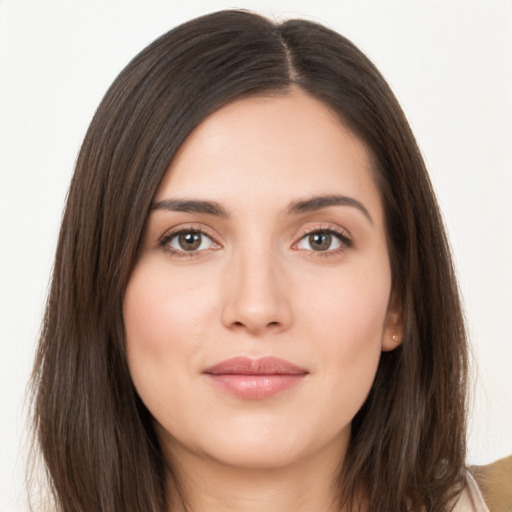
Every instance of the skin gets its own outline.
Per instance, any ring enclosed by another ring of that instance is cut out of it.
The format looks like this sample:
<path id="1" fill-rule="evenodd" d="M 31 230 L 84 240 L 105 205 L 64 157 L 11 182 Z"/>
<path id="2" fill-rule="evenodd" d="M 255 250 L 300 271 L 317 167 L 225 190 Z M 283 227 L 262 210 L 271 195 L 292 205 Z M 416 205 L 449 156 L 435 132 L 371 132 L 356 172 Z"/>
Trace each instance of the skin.
<path id="1" fill-rule="evenodd" d="M 157 433 L 179 482 L 180 490 L 192 511 L 318 511 L 337 510 L 334 482 L 349 442 L 351 421 L 364 402 L 374 379 L 381 351 L 396 348 L 401 336 L 401 305 L 393 293 L 382 203 L 373 178 L 369 155 L 364 145 L 347 130 L 326 106 L 296 88 L 285 95 L 247 98 L 234 102 L 211 115 L 188 137 L 173 161 L 156 194 L 154 204 L 174 198 L 218 202 L 229 216 L 154 208 L 149 217 L 139 257 L 129 282 L 124 301 L 128 362 L 137 391 L 154 418 Z M 298 384 L 263 400 L 245 399 L 226 392 L 205 375 L 204 369 L 234 356 L 283 358 L 308 372 Z M 337 193 L 359 202 L 367 212 L 353 205 L 333 205 L 304 212 L 290 212 L 290 204 L 317 196 L 331 196 Z M 206 234 L 197 250 L 184 250 L 176 231 L 202 231 Z M 310 233 L 334 230 L 327 250 L 311 244 Z"/>

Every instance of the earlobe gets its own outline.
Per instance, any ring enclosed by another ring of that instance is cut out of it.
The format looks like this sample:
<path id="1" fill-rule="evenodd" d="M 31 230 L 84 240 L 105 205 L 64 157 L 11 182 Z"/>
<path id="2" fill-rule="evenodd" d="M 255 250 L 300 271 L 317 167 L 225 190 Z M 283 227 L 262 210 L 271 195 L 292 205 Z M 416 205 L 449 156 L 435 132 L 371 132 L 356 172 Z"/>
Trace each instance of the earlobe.
<path id="1" fill-rule="evenodd" d="M 403 303 L 401 294 L 395 289 L 394 289 L 391 294 L 388 308 L 382 342 L 382 351 L 390 351 L 395 349 L 400 346 L 403 340 L 404 325 L 403 314 Z"/>
<path id="2" fill-rule="evenodd" d="M 400 346 L 403 340 L 403 325 L 392 327 L 387 328 L 384 333 L 382 343 L 382 351 L 390 351 L 395 349 Z"/>
<path id="3" fill-rule="evenodd" d="M 389 351 L 393 350 L 402 344 L 402 335 L 394 334 L 390 336 L 388 335 L 384 337 L 382 345 L 382 350 L 385 351 Z"/>

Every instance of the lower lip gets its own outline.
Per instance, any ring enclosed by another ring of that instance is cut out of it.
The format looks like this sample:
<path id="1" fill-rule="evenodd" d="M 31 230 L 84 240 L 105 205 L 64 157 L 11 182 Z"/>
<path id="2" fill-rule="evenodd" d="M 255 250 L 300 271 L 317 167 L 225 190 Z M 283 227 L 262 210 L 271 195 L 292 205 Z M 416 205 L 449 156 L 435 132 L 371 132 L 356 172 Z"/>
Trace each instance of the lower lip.
<path id="1" fill-rule="evenodd" d="M 235 396 L 247 399 L 259 400 L 271 397 L 281 392 L 291 388 L 301 383 L 307 374 L 273 374 L 257 375 L 235 374 L 207 374 L 210 379 L 223 390 Z"/>

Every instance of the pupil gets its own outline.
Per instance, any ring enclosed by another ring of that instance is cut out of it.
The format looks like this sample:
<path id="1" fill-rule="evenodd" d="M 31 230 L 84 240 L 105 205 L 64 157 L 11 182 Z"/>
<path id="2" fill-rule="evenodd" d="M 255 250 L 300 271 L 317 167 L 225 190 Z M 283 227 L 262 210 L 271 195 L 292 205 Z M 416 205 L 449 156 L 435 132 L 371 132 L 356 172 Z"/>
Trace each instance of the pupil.
<path id="1" fill-rule="evenodd" d="M 327 233 L 316 233 L 311 235 L 310 235 L 309 239 L 310 245 L 313 249 L 321 251 L 326 250 L 330 247 L 331 243 L 331 235 Z"/>
<path id="2" fill-rule="evenodd" d="M 200 246 L 201 242 L 201 235 L 198 233 L 192 233 L 184 233 L 179 235 L 179 244 L 181 248 L 187 251 L 195 250 Z"/>

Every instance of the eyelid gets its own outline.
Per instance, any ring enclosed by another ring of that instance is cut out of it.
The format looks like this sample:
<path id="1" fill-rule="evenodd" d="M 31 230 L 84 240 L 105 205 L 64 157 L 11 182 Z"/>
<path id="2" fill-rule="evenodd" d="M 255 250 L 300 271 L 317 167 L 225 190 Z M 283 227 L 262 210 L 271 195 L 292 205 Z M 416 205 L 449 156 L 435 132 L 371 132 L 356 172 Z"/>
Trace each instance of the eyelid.
<path id="1" fill-rule="evenodd" d="M 192 256 L 197 255 L 211 249 L 215 250 L 221 248 L 222 244 L 218 240 L 218 236 L 214 235 L 206 226 L 194 224 L 187 224 L 189 223 L 176 226 L 174 226 L 165 232 L 158 240 L 158 247 L 163 249 L 174 255 L 183 256 Z M 192 251 L 178 250 L 169 246 L 169 242 L 175 237 L 182 233 L 187 233 L 190 232 L 199 233 L 210 239 L 216 247 L 211 247 L 207 249 Z"/>
<path id="2" fill-rule="evenodd" d="M 320 254 L 330 254 L 344 251 L 345 250 L 354 246 L 354 241 L 350 233 L 346 230 L 336 225 L 323 223 L 304 228 L 297 234 L 296 242 L 293 243 L 292 248 L 299 250 L 297 246 L 303 238 L 312 234 L 320 232 L 331 234 L 339 238 L 342 243 L 342 247 L 337 249 L 324 251 L 314 251 Z"/>

